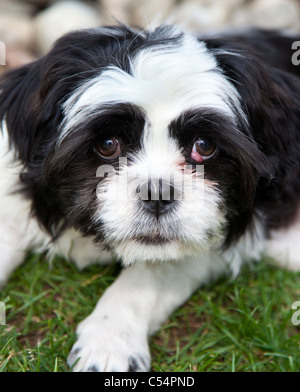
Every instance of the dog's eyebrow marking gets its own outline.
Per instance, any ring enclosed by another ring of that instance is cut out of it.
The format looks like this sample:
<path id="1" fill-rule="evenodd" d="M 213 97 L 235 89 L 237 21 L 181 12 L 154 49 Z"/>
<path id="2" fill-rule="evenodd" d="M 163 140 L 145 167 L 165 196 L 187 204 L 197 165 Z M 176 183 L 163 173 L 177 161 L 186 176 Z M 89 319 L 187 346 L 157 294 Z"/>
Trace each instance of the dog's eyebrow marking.
<path id="1" fill-rule="evenodd" d="M 130 74 L 115 66 L 111 66 L 101 71 L 98 75 L 79 86 L 63 105 L 63 111 L 65 116 L 62 126 L 58 144 L 80 123 L 84 123 L 95 114 L 99 115 L 109 104 L 124 103 L 130 103 L 143 109 L 150 120 L 154 119 L 168 123 L 181 112 L 193 108 L 214 108 L 235 120 L 236 114 L 245 117 L 240 104 L 240 96 L 235 88 L 219 69 L 213 53 L 208 50 L 204 42 L 200 42 L 188 34 L 183 34 L 180 40 L 177 39 L 166 47 L 153 45 L 141 50 L 130 59 L 131 69 Z"/>

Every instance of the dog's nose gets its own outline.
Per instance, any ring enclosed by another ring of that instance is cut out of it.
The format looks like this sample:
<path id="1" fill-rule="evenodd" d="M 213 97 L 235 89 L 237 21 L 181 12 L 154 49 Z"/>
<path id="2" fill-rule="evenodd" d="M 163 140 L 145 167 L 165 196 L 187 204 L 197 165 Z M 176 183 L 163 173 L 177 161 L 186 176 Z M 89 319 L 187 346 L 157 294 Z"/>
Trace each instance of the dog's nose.
<path id="1" fill-rule="evenodd" d="M 138 191 L 140 199 L 141 199 L 146 210 L 155 215 L 157 219 L 163 214 L 170 210 L 174 206 L 175 196 L 175 188 L 170 182 L 166 182 L 161 179 L 156 180 L 151 180 L 139 187 Z"/>

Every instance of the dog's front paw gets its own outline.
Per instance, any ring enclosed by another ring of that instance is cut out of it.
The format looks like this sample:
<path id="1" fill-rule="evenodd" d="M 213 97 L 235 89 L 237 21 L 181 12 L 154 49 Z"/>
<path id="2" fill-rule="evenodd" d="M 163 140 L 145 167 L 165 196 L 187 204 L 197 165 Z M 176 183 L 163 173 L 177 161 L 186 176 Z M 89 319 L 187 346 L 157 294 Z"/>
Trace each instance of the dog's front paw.
<path id="1" fill-rule="evenodd" d="M 150 367 L 150 356 L 146 337 L 135 327 L 131 327 L 125 322 L 120 325 L 115 322 L 110 322 L 106 317 L 99 321 L 99 318 L 95 319 L 91 316 L 80 324 L 77 331 L 78 339 L 74 345 L 68 359 L 69 366 L 73 368 L 73 371 L 110 372 L 138 372 L 149 371 Z"/>

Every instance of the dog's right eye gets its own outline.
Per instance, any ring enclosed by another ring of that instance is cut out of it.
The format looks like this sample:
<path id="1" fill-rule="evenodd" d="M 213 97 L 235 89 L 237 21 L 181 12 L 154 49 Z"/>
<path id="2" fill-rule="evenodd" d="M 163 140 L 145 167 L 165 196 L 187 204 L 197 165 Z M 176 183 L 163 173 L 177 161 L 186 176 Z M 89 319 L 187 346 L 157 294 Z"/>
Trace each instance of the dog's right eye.
<path id="1" fill-rule="evenodd" d="M 191 156 L 193 160 L 200 163 L 210 158 L 215 154 L 216 150 L 216 145 L 208 140 L 200 138 L 195 141 L 193 148 L 191 152 Z"/>
<path id="2" fill-rule="evenodd" d="M 100 140 L 97 144 L 95 148 L 96 153 L 101 157 L 105 159 L 113 159 L 119 157 L 121 154 L 121 148 L 119 142 L 115 137 L 111 137 L 111 138 Z"/>

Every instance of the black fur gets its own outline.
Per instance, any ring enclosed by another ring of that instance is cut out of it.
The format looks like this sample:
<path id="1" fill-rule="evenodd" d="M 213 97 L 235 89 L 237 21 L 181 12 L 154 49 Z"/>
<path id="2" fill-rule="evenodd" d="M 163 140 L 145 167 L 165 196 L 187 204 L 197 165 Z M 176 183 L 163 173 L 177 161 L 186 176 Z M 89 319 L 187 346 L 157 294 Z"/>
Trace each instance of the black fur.
<path id="1" fill-rule="evenodd" d="M 240 93 L 242 98 L 242 106 L 248 118 L 251 137 L 265 156 L 271 177 L 260 176 L 253 202 L 253 209 L 262 211 L 265 217 L 267 230 L 290 224 L 296 216 L 299 204 L 300 188 L 300 133 L 299 129 L 300 117 L 300 68 L 292 64 L 292 43 L 300 38 L 296 36 L 289 37 L 275 31 L 253 31 L 243 34 L 221 39 L 206 40 L 207 45 L 215 54 L 221 67 Z M 234 54 L 226 54 L 226 50 Z"/>

